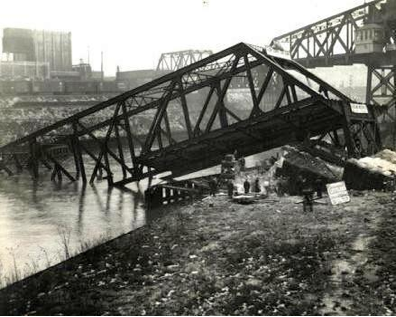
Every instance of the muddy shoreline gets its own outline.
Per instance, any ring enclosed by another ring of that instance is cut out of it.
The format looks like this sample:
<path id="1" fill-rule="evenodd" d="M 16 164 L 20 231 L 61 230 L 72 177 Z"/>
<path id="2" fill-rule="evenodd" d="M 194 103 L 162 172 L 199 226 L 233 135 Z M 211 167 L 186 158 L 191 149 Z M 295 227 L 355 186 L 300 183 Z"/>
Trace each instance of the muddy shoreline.
<path id="1" fill-rule="evenodd" d="M 270 196 L 251 205 L 241 205 L 230 202 L 225 196 L 196 201 L 191 205 L 165 207 L 162 216 L 146 226 L 97 247 L 0 291 L 0 315 L 107 315 L 327 315 L 392 315 L 395 311 L 396 276 L 395 271 L 396 255 L 394 201 L 390 193 L 370 192 L 355 192 L 350 203 L 341 206 L 315 205 L 313 213 L 303 213 L 299 197 L 282 197 Z"/>

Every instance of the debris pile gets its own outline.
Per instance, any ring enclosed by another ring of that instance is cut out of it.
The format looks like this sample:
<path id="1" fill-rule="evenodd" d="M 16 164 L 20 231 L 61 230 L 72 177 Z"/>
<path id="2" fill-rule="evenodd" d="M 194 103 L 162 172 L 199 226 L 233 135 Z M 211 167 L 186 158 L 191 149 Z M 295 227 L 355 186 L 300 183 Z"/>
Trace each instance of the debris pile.
<path id="1" fill-rule="evenodd" d="M 359 159 L 350 159 L 345 166 L 343 178 L 350 189 L 363 190 L 371 189 L 382 190 L 393 190 L 396 174 L 396 152 L 386 149 L 371 157 L 366 157 Z"/>
<path id="2" fill-rule="evenodd" d="M 338 181 L 339 177 L 328 165 L 325 161 L 319 158 L 315 157 L 308 153 L 300 151 L 293 147 L 289 146 L 282 147 L 282 154 L 280 158 L 276 163 L 277 168 L 276 175 L 288 178 L 290 187 L 290 194 L 298 194 L 298 178 L 301 177 L 305 178 L 309 182 L 314 182 L 319 179 L 324 183 L 329 183 Z"/>

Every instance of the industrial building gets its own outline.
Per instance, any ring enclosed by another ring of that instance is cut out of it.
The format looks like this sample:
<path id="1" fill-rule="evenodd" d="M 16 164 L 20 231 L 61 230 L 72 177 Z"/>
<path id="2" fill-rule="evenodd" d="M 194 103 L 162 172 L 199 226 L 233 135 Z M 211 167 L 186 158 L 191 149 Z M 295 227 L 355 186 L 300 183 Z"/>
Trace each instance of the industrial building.
<path id="1" fill-rule="evenodd" d="M 48 65 L 50 71 L 72 71 L 72 47 L 71 32 L 59 32 L 43 30 L 35 30 L 15 28 L 5 28 L 3 32 L 3 51 L 8 57 L 8 62 L 12 62 L 16 63 L 27 62 L 28 67 L 35 64 Z"/>
<path id="2" fill-rule="evenodd" d="M 85 62 L 81 59 L 78 64 L 72 65 L 72 37 L 71 32 L 60 32 L 44 30 L 36 30 L 17 28 L 4 28 L 3 33 L 3 60 L 0 60 L 0 95 L 58 94 L 85 94 L 118 93 L 132 89 L 149 82 L 172 71 L 173 70 L 163 68 L 127 71 L 120 71 L 118 66 L 115 79 L 105 79 L 103 72 L 103 53 L 102 57 L 102 66 L 100 71 L 93 70 L 90 64 Z M 211 53 L 211 51 L 188 50 L 184 51 L 163 54 L 158 65 L 165 65 L 180 68 L 193 61 L 199 60 Z"/>
<path id="3" fill-rule="evenodd" d="M 71 32 L 63 32 L 43 30 L 36 30 L 16 28 L 4 28 L 3 33 L 2 46 L 3 60 L 0 60 L 0 94 L 18 94 L 41 93 L 62 93 L 71 89 L 74 92 L 83 92 L 87 89 L 87 93 L 92 93 L 91 90 L 97 91 L 97 88 L 93 89 L 91 81 L 103 81 L 103 72 L 92 70 L 91 65 L 80 60 L 80 64 L 72 65 L 72 37 Z M 68 88 L 66 89 L 66 81 Z"/>
<path id="4" fill-rule="evenodd" d="M 116 79 L 118 86 L 122 90 L 129 90 L 137 87 L 153 80 L 166 74 L 171 71 L 157 70 L 150 69 L 144 70 L 124 71 L 120 71 L 118 68 L 116 75 Z"/>

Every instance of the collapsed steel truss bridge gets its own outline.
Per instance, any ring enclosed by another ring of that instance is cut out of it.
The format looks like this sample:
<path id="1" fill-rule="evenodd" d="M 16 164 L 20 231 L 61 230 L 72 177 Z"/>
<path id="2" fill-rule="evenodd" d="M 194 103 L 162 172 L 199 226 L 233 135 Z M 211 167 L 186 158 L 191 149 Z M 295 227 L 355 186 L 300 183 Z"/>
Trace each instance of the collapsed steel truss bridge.
<path id="1" fill-rule="evenodd" d="M 347 156 L 357 156 L 377 151 L 381 144 L 372 107 L 354 104 L 350 99 L 294 61 L 271 55 L 263 48 L 240 43 L 99 104 L 1 147 L 1 169 L 10 175 L 27 168 L 34 178 L 38 178 L 42 168 L 51 169 L 53 180 L 64 176 L 73 181 L 81 178 L 83 183 L 92 182 L 102 175 L 110 186 L 120 186 L 171 170 L 173 176 L 185 174 L 218 164 L 224 154 L 236 151 L 242 155 L 250 155 L 284 145 L 294 141 L 331 142 L 337 147 L 347 150 Z M 242 77 L 248 81 L 248 88 L 238 89 L 231 88 L 234 81 L 238 82 Z M 69 158 L 54 153 L 66 146 L 72 154 Z"/>

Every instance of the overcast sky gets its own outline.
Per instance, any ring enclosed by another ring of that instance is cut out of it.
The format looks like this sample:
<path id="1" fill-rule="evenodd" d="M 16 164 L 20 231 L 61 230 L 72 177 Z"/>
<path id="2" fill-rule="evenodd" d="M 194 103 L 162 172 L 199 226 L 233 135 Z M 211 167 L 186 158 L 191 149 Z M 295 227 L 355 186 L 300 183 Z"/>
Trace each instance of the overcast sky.
<path id="1" fill-rule="evenodd" d="M 114 75 L 117 64 L 124 70 L 155 68 L 161 53 L 187 49 L 210 49 L 217 51 L 242 41 L 259 45 L 268 44 L 273 37 L 361 4 L 364 0 L 278 0 L 274 1 L 264 0 L 105 0 L 63 0 L 14 0 L 10 1 L 2 1 L 0 12 L 0 28 L 13 27 L 72 31 L 73 55 L 73 62 L 77 64 L 81 57 L 86 61 L 89 47 L 91 63 L 96 70 L 100 70 L 100 52 L 104 51 L 105 75 Z"/>

